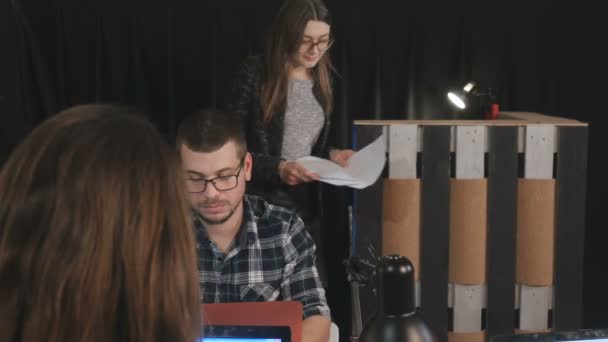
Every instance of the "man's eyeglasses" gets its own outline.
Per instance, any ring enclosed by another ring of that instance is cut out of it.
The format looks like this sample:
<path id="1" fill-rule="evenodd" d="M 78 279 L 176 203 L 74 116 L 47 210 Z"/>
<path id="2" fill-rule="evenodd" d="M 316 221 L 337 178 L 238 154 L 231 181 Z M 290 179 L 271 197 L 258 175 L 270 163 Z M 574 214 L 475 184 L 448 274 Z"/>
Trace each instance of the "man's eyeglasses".
<path id="1" fill-rule="evenodd" d="M 321 52 L 322 53 L 329 49 L 334 42 L 334 41 L 333 37 L 329 39 L 323 39 L 316 42 L 311 40 L 306 40 L 302 41 L 300 45 L 299 52 L 307 52 L 311 50 L 315 47 L 317 47 L 320 53 Z"/>
<path id="2" fill-rule="evenodd" d="M 245 156 L 241 159 L 237 173 L 233 175 L 220 176 L 210 179 L 193 179 L 191 178 L 185 179 L 187 187 L 187 191 L 191 193 L 200 193 L 205 192 L 208 183 L 212 183 L 216 190 L 221 191 L 226 191 L 234 189 L 238 186 L 238 180 L 240 173 L 243 168 L 244 164 Z"/>

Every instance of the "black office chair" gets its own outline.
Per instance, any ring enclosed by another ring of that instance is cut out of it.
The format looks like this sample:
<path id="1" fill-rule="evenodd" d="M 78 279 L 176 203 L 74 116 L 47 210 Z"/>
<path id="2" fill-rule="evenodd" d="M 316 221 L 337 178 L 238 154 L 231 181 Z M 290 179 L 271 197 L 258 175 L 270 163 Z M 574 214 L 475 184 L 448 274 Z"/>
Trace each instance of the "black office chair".
<path id="1" fill-rule="evenodd" d="M 537 342 L 581 342 L 585 341 L 594 342 L 608 342 L 608 329 L 584 329 L 582 330 L 559 332 L 542 333 L 526 334 L 521 334 L 505 336 L 497 336 L 490 338 L 489 342 L 526 342 L 530 341 Z"/>

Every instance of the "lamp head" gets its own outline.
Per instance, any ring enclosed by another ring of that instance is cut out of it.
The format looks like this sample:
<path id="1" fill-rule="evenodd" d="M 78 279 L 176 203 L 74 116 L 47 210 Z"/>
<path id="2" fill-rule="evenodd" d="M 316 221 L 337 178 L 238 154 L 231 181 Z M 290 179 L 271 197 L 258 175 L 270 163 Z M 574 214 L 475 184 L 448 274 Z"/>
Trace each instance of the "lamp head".
<path id="1" fill-rule="evenodd" d="M 475 82 L 471 81 L 465 85 L 461 91 L 452 91 L 448 92 L 447 96 L 451 103 L 460 109 L 465 109 L 467 106 L 467 100 L 471 93 L 471 92 L 475 86 Z"/>

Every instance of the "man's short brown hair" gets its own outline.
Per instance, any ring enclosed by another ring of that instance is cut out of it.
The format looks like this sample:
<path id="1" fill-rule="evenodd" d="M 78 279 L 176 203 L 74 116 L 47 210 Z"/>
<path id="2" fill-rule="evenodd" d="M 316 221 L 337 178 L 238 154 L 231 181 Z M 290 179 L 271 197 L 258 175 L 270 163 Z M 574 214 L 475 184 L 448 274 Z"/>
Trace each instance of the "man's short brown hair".
<path id="1" fill-rule="evenodd" d="M 182 144 L 186 145 L 190 150 L 207 153 L 216 151 L 230 141 L 233 141 L 237 146 L 239 155 L 243 155 L 247 150 L 246 139 L 242 121 L 238 115 L 232 112 L 216 109 L 205 109 L 194 112 L 184 119 L 179 126 L 176 139 L 176 148 L 179 150 Z"/>

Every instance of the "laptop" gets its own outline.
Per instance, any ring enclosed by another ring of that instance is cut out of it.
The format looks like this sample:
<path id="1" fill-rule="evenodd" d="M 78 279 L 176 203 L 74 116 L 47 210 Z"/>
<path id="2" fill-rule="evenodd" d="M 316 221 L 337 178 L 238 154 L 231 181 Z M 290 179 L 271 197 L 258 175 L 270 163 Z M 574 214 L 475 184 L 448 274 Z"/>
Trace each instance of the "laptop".
<path id="1" fill-rule="evenodd" d="M 490 342 L 528 342 L 526 341 L 535 342 L 608 342 L 608 329 L 584 329 L 576 331 L 530 334 L 526 334 L 510 336 L 498 336 L 490 339 Z"/>
<path id="2" fill-rule="evenodd" d="M 291 342 L 291 332 L 289 326 L 254 326 L 232 325 L 205 325 L 203 333 L 203 338 L 199 338 L 197 342 Z"/>

